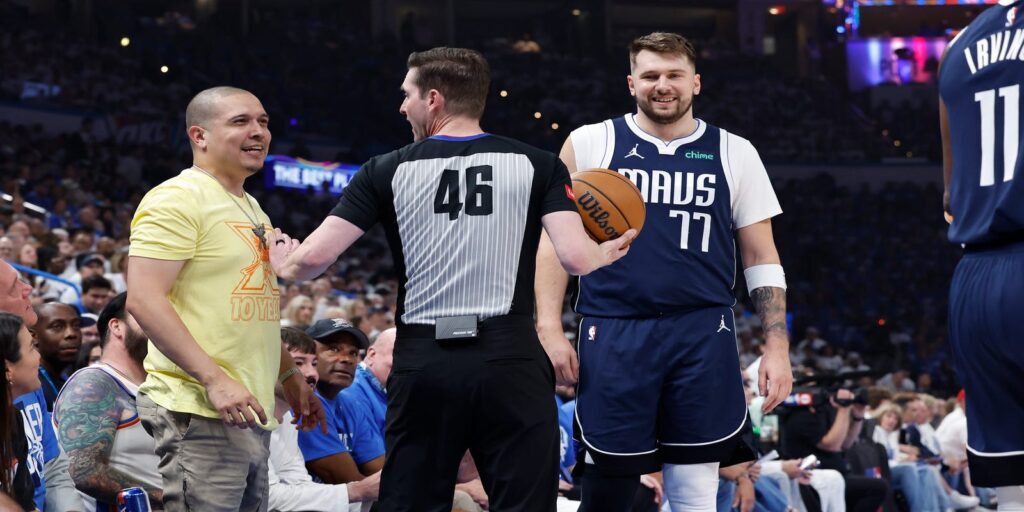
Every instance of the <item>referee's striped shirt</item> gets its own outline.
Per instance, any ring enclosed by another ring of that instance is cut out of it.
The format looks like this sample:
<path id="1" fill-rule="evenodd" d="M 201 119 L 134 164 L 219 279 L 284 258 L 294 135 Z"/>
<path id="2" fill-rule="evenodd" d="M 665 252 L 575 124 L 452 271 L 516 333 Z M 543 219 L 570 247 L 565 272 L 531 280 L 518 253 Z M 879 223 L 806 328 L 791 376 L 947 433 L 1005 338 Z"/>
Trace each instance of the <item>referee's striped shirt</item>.
<path id="1" fill-rule="evenodd" d="M 379 221 L 385 230 L 400 280 L 397 317 L 400 324 L 434 324 L 437 318 L 472 314 L 480 320 L 507 314 L 533 314 L 535 258 L 542 225 L 541 216 L 558 211 L 575 211 L 568 170 L 555 155 L 503 136 L 485 134 L 469 137 L 431 137 L 369 160 L 354 176 L 331 214 L 347 220 L 366 231 Z"/>

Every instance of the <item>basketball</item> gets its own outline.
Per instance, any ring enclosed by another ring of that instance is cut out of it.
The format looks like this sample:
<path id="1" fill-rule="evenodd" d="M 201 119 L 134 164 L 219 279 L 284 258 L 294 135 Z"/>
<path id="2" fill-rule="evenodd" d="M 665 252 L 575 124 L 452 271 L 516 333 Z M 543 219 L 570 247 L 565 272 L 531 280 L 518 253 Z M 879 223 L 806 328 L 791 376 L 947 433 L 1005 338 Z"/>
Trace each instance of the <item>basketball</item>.
<path id="1" fill-rule="evenodd" d="M 607 169 L 590 169 L 572 174 L 573 194 L 585 228 L 589 236 L 599 243 L 618 237 L 631 228 L 640 232 L 645 221 L 646 209 L 643 198 L 638 188 L 629 179 L 614 171 Z"/>

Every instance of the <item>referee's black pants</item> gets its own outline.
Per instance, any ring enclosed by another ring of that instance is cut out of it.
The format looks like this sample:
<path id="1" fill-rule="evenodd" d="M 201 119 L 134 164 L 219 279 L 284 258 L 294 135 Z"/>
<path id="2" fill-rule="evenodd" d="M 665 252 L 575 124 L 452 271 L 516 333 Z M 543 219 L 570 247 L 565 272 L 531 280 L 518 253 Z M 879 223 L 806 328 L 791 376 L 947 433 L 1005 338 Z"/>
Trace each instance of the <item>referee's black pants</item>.
<path id="1" fill-rule="evenodd" d="M 432 326 L 400 326 L 394 350 L 394 364 L 387 382 L 388 403 L 385 434 L 386 454 L 377 509 L 386 512 L 450 512 L 459 464 L 467 448 L 471 452 L 488 496 L 491 512 L 537 512 L 556 510 L 560 442 L 555 401 L 553 369 L 536 336 L 530 316 L 505 316 L 481 322 L 478 337 L 468 341 L 435 341 Z"/>

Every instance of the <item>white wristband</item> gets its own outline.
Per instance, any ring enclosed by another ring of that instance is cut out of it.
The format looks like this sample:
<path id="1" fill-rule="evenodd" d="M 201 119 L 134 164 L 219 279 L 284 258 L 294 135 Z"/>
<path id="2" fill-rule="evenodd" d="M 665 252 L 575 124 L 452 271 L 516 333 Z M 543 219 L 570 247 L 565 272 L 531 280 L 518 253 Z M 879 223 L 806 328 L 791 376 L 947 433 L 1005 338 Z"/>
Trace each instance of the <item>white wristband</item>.
<path id="1" fill-rule="evenodd" d="M 763 264 L 757 265 L 744 269 L 744 276 L 747 284 L 748 292 L 752 294 L 753 290 L 763 287 L 774 287 L 786 290 L 785 274 L 783 268 L 780 264 Z"/>

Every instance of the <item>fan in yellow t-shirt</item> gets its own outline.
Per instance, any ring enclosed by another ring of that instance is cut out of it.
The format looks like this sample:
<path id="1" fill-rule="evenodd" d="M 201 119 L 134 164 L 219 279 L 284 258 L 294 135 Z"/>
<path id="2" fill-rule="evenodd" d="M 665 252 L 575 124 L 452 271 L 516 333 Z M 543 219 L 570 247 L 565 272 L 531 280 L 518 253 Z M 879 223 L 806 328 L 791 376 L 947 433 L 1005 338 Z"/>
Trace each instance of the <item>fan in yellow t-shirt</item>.
<path id="1" fill-rule="evenodd" d="M 286 395 L 304 429 L 325 423 L 319 400 L 310 400 L 311 393 L 279 342 L 279 289 L 268 257 L 267 232 L 271 223 L 254 198 L 243 191 L 244 180 L 262 167 L 271 138 L 268 117 L 257 97 L 244 90 L 219 86 L 199 93 L 185 110 L 194 165 L 149 191 L 141 202 L 132 221 L 127 308 L 145 330 L 152 344 L 144 364 L 149 376 L 139 390 L 138 407 L 143 424 L 156 441 L 164 487 L 164 505 L 187 502 L 191 509 L 210 511 L 249 509 L 262 501 L 267 490 L 268 431 L 277 425 L 272 417 L 275 381 L 282 379 Z M 188 484 L 193 475 L 203 475 L 202 485 Z"/>

